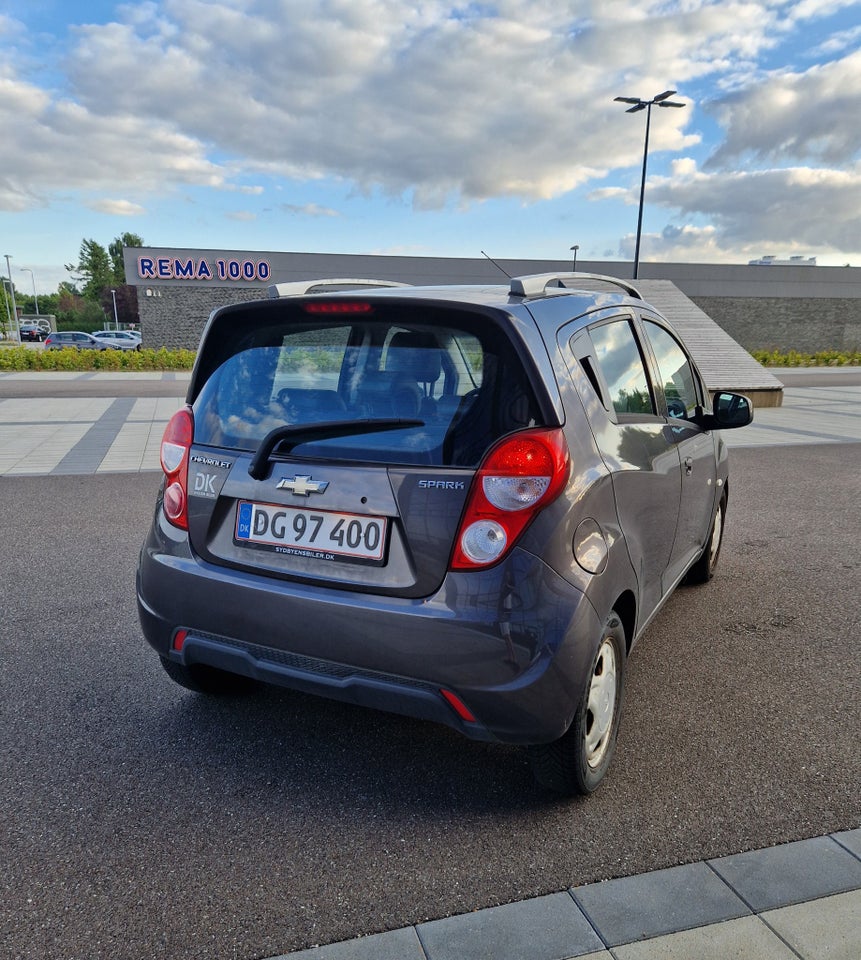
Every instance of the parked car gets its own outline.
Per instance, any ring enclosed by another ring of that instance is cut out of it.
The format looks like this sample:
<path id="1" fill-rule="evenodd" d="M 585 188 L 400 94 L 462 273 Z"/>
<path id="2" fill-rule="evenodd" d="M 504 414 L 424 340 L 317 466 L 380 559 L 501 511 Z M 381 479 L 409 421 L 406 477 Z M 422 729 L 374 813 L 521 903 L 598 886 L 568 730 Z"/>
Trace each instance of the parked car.
<path id="1" fill-rule="evenodd" d="M 61 331 L 50 334 L 45 341 L 45 349 L 61 349 L 65 348 L 105 350 L 109 348 L 90 334 L 78 331 Z"/>
<path id="2" fill-rule="evenodd" d="M 600 277 L 624 291 L 588 292 L 583 274 L 518 277 L 505 286 L 408 287 L 375 281 L 348 291 L 343 280 L 275 285 L 271 298 L 215 310 L 204 330 L 185 405 L 168 423 L 161 447 L 163 482 L 137 571 L 138 610 L 143 631 L 173 681 L 209 695 L 238 692 L 254 680 L 447 724 L 472 739 L 525 745 L 539 783 L 564 794 L 589 793 L 601 783 L 615 749 L 627 657 L 639 637 L 679 582 L 706 583 L 718 563 L 728 504 L 730 470 L 720 430 L 748 425 L 753 409 L 747 397 L 722 390 L 711 400 L 693 358 L 672 325 L 624 282 Z"/>
<path id="3" fill-rule="evenodd" d="M 19 327 L 20 337 L 21 341 L 38 342 L 43 342 L 51 332 L 49 326 L 35 323 L 22 323 Z"/>
<path id="4" fill-rule="evenodd" d="M 103 330 L 92 333 L 95 338 L 109 348 L 125 350 L 140 350 L 140 339 L 128 332 L 119 330 Z"/>

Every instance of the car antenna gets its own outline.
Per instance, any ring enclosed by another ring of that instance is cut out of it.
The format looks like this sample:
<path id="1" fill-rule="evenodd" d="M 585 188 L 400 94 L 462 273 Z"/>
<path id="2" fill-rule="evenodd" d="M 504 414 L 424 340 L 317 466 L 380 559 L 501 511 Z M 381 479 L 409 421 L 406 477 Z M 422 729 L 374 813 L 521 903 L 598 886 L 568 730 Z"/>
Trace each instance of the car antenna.
<path id="1" fill-rule="evenodd" d="M 502 268 L 498 262 L 489 256 L 484 250 L 479 251 L 504 274 L 508 279 L 512 279 L 510 274 L 509 274 Z"/>

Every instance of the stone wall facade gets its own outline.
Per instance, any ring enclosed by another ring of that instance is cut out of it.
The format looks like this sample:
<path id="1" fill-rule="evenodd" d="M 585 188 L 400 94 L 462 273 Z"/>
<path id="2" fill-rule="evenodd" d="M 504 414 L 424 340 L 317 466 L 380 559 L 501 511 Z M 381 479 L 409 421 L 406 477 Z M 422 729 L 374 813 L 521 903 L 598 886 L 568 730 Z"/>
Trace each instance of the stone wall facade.
<path id="1" fill-rule="evenodd" d="M 265 288 L 244 288 L 240 290 L 223 287 L 200 287 L 163 286 L 151 290 L 149 296 L 139 289 L 139 311 L 141 322 L 142 344 L 148 348 L 189 349 L 196 350 L 208 318 L 213 310 L 224 305 L 257 299 L 265 298 L 269 295 Z"/>
<path id="2" fill-rule="evenodd" d="M 690 297 L 693 301 L 727 333 L 748 351 L 769 350 L 811 352 L 826 350 L 846 351 L 861 350 L 861 299 L 839 298 L 830 299 L 731 297 Z"/>
<path id="3" fill-rule="evenodd" d="M 501 271 L 511 276 L 549 272 L 566 273 L 572 265 L 557 261 L 505 260 L 495 264 L 483 258 L 441 258 L 293 253 L 256 253 L 150 248 L 125 251 L 127 281 L 136 284 L 144 346 L 196 349 L 210 312 L 218 306 L 268 297 L 268 282 L 302 280 L 311 277 L 372 277 L 422 285 L 461 283 L 476 284 L 505 282 Z M 848 351 L 861 349 L 861 268 L 803 267 L 641 263 L 641 278 L 670 281 L 746 350 Z M 629 277 L 631 264 L 597 261 L 580 263 L 580 271 Z M 187 271 L 208 265 L 206 278 L 187 278 Z M 232 282 L 219 276 L 232 266 L 237 276 Z M 261 279 L 261 265 L 265 267 L 267 280 Z"/>
<path id="4" fill-rule="evenodd" d="M 748 351 L 777 349 L 784 352 L 793 349 L 801 352 L 861 350 L 861 299 L 827 299 L 724 297 L 691 297 L 693 301 L 727 333 Z M 267 297 L 267 289 L 247 287 L 240 290 L 222 287 L 200 288 L 163 286 L 153 290 L 151 296 L 140 296 L 139 303 L 144 346 L 196 349 L 210 313 L 219 306 Z"/>

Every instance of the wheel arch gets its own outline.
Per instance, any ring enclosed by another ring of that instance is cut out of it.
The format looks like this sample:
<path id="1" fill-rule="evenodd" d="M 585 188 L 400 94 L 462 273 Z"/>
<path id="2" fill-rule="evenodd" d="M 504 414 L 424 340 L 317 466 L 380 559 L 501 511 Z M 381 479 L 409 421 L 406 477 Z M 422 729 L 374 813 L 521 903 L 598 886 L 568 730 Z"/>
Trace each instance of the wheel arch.
<path id="1" fill-rule="evenodd" d="M 632 591 L 626 590 L 615 601 L 613 608 L 620 618 L 625 634 L 626 655 L 630 652 L 635 634 L 637 609 L 636 598 Z"/>

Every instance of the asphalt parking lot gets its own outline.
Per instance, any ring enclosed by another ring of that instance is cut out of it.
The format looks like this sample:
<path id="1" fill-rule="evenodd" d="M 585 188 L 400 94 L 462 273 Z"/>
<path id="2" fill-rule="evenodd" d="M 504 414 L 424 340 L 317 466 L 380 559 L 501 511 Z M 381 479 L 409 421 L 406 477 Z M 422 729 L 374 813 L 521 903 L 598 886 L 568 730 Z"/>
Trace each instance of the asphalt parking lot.
<path id="1" fill-rule="evenodd" d="M 467 742 L 446 729 L 271 689 L 244 700 L 209 700 L 184 692 L 169 682 L 139 635 L 134 604 L 133 571 L 159 478 L 153 473 L 2 478 L 2 590 L 0 718 L 3 758 L 0 780 L 0 955 L 12 958 L 259 958 L 620 876 L 856 827 L 861 821 L 858 625 L 860 621 L 861 443 L 734 449 L 729 527 L 718 575 L 709 587 L 680 590 L 647 632 L 630 660 L 625 711 L 617 755 L 607 783 L 588 801 L 563 801 L 538 791 L 518 750 Z"/>

